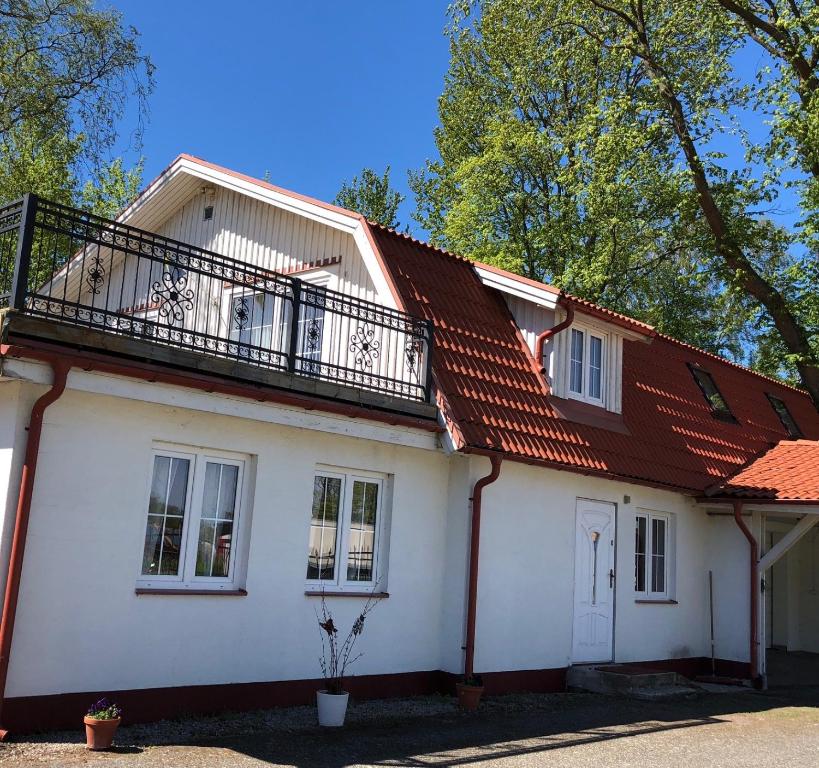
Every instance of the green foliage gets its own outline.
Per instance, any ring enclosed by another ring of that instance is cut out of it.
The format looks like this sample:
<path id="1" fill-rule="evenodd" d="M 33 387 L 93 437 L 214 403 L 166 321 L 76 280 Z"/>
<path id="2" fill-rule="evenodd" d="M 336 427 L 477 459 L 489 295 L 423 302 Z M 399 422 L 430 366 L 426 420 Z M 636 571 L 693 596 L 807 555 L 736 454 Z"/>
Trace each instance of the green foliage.
<path id="1" fill-rule="evenodd" d="M 370 168 L 364 168 L 359 176 L 354 176 L 351 182 L 343 182 L 341 187 L 333 202 L 337 205 L 359 213 L 369 220 L 379 223 L 386 227 L 398 228 L 397 213 L 404 196 L 391 188 L 389 179 L 391 167 L 387 166 L 384 173 L 380 175 Z"/>
<path id="2" fill-rule="evenodd" d="M 451 7 L 450 64 L 439 106 L 440 125 L 434 133 L 439 156 L 409 180 L 417 201 L 416 217 L 439 246 L 554 284 L 592 300 L 651 322 L 663 331 L 707 349 L 750 361 L 762 368 L 793 376 L 795 364 L 811 364 L 817 353 L 816 252 L 807 250 L 818 205 L 809 166 L 816 156 L 817 110 L 803 99 L 790 59 L 775 60 L 753 80 L 741 80 L 732 67 L 737 51 L 756 42 L 725 0 L 610 0 L 462 0 Z M 792 233 L 772 224 L 765 216 L 784 184 L 801 185 L 805 225 Z M 801 47 L 816 68 L 818 27 L 812 2 L 756 3 L 812 9 L 798 23 Z M 711 151 L 717 139 L 731 140 L 764 170 Z M 770 122 L 767 143 L 753 145 L 744 122 L 748 115 Z M 789 322 L 812 348 L 783 342 L 782 330 Z"/>
<path id="3" fill-rule="evenodd" d="M 123 26 L 120 12 L 96 9 L 92 0 L 0 0 L 0 199 L 12 199 L 29 190 L 61 202 L 92 205 L 96 210 L 109 213 L 119 208 L 134 193 L 141 173 L 141 163 L 130 172 L 123 169 L 121 160 L 109 158 L 117 139 L 118 126 L 128 104 L 136 103 L 137 125 L 131 140 L 139 147 L 143 120 L 147 114 L 146 99 L 153 86 L 153 65 L 139 48 L 137 31 Z"/>

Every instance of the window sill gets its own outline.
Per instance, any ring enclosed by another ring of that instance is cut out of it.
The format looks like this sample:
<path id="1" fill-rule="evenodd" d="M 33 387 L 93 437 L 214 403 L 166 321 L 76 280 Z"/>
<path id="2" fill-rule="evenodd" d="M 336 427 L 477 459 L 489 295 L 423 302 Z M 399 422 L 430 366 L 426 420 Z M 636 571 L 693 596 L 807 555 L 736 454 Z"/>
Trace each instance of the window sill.
<path id="1" fill-rule="evenodd" d="M 246 590 L 242 589 L 221 590 L 211 589 L 185 589 L 163 588 L 148 588 L 138 587 L 134 590 L 136 595 L 172 595 L 177 596 L 181 595 L 200 596 L 244 597 L 248 594 Z"/>
<path id="2" fill-rule="evenodd" d="M 389 592 L 375 592 L 377 593 L 359 591 L 325 590 L 315 590 L 309 589 L 304 592 L 305 596 L 312 597 L 341 597 L 362 598 L 385 599 L 390 597 Z"/>
<path id="3" fill-rule="evenodd" d="M 662 605 L 678 605 L 678 601 L 671 599 L 635 599 L 635 604 Z"/>

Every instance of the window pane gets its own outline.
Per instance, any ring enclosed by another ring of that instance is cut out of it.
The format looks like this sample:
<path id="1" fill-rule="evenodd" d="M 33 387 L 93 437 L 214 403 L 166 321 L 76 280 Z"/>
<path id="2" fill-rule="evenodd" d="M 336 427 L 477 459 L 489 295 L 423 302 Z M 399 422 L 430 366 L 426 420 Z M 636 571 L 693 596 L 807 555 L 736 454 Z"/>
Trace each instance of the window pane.
<path id="1" fill-rule="evenodd" d="M 347 570 L 348 581 L 371 582 L 374 576 L 374 556 L 377 516 L 378 484 L 356 480 L 353 484 L 353 494 Z"/>
<path id="2" fill-rule="evenodd" d="M 314 480 L 313 502 L 308 553 L 307 578 L 314 580 L 333 580 L 335 576 L 335 558 L 338 522 L 341 500 L 341 479 L 317 475 Z"/>
<path id="3" fill-rule="evenodd" d="M 583 390 L 583 367 L 584 345 L 584 332 L 572 328 L 571 339 L 570 362 L 570 390 L 578 394 L 582 394 Z"/>
<path id="4" fill-rule="evenodd" d="M 602 339 L 594 336 L 590 336 L 589 343 L 589 378 L 588 393 L 590 397 L 600 399 L 602 395 Z"/>
<path id="5" fill-rule="evenodd" d="M 190 464 L 189 460 L 164 456 L 155 456 L 150 499 L 143 554 L 142 575 L 179 575 L 180 559 Z"/>
<path id="6" fill-rule="evenodd" d="M 726 401 L 719 390 L 713 378 L 709 372 L 705 370 L 691 366 L 692 373 L 701 389 L 711 409 L 714 413 L 724 417 L 732 417 L 731 411 Z"/>
<path id="7" fill-rule="evenodd" d="M 793 438 L 798 438 L 802 436 L 802 432 L 796 422 L 783 400 L 772 395 L 768 394 L 768 398 L 772 406 L 779 417 L 789 436 Z"/>
<path id="8" fill-rule="evenodd" d="M 255 292 L 233 296 L 231 303 L 230 332 L 231 339 L 241 344 L 270 349 L 272 342 L 272 334 L 274 303 L 274 296 L 259 292 Z"/>
<path id="9" fill-rule="evenodd" d="M 645 592 L 646 584 L 646 545 L 647 521 L 645 517 L 638 516 L 636 519 L 635 536 L 635 591 L 640 592 Z"/>
<path id="10" fill-rule="evenodd" d="M 236 465 L 207 462 L 202 503 L 202 509 L 197 547 L 196 576 L 224 578 L 229 577 L 233 537 L 233 533 L 239 469 Z"/>
<path id="11" fill-rule="evenodd" d="M 655 593 L 664 593 L 666 588 L 665 581 L 666 534 L 667 530 L 666 520 L 654 518 L 652 521 L 652 562 L 651 591 Z"/>

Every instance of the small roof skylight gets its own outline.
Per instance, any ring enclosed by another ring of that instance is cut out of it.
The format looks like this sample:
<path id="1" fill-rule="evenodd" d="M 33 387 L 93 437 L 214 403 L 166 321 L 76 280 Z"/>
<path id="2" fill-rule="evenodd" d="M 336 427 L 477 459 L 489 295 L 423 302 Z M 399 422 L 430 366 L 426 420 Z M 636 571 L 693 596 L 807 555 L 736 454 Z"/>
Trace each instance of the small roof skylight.
<path id="1" fill-rule="evenodd" d="M 783 400 L 769 393 L 765 393 L 774 410 L 791 438 L 800 438 L 804 435 Z"/>
<path id="2" fill-rule="evenodd" d="M 700 388 L 711 410 L 712 415 L 716 418 L 728 422 L 737 423 L 737 420 L 731 411 L 727 402 L 717 386 L 710 372 L 693 364 L 689 363 L 689 367 L 696 382 Z"/>

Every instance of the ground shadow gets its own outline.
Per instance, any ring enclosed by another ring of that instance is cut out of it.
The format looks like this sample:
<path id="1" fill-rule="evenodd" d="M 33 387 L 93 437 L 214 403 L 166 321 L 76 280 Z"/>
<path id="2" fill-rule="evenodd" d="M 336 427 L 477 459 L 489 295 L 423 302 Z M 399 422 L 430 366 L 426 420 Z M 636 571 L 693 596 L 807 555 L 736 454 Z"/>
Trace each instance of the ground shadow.
<path id="1" fill-rule="evenodd" d="M 221 738 L 212 742 L 198 742 L 203 746 L 210 744 L 267 762 L 307 768 L 339 768 L 353 764 L 400 766 L 410 768 L 425 766 L 460 766 L 489 760 L 536 754 L 590 743 L 635 737 L 643 734 L 721 724 L 724 716 L 740 712 L 764 711 L 787 706 L 819 706 L 818 688 L 762 694 L 744 693 L 700 696 L 692 700 L 655 703 L 603 697 L 583 697 L 580 704 L 569 696 L 565 708 L 558 701 L 553 707 L 507 710 L 499 699 L 474 715 L 461 714 L 453 707 L 452 715 L 398 719 L 394 722 L 354 724 L 338 731 L 317 728 L 297 735 L 275 732 Z"/>

